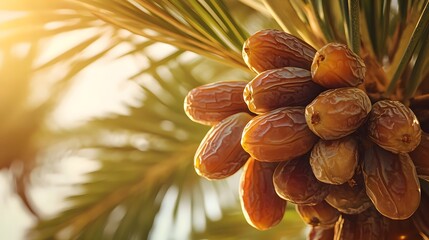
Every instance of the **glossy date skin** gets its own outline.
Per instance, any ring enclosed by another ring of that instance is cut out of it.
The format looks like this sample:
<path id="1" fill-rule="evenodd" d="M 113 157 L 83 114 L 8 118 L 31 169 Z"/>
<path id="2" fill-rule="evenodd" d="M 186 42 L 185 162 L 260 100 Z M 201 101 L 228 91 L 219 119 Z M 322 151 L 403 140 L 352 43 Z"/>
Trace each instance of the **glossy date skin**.
<path id="1" fill-rule="evenodd" d="M 354 176 L 356 167 L 357 167 L 359 157 L 358 150 L 358 142 L 353 136 L 348 136 L 343 138 L 335 140 L 321 140 L 312 148 L 310 159 L 310 163 L 314 174 L 319 181 L 330 184 L 339 185 L 347 182 Z"/>
<path id="2" fill-rule="evenodd" d="M 268 70 L 284 67 L 298 67 L 310 70 L 312 61 L 315 54 L 316 50 L 304 41 L 288 33 L 279 30 L 267 29 L 255 33 L 246 40 L 243 46 L 242 54 L 244 60 L 250 69 L 255 72 L 258 73 Z"/>
<path id="3" fill-rule="evenodd" d="M 250 157 L 245 166 L 240 181 L 240 190 L 239 188 L 241 206 L 245 217 L 248 223 L 257 229 L 262 230 L 266 230 L 278 224 L 283 217 L 286 207 L 287 202 L 279 197 L 275 192 L 272 179 L 273 177 L 273 173 L 278 163 L 266 163 L 260 162 Z"/>
<path id="4" fill-rule="evenodd" d="M 304 222 L 310 225 L 315 226 L 334 226 L 341 213 L 324 201 L 323 201 L 315 205 L 296 205 L 296 209 L 299 214 Z"/>
<path id="5" fill-rule="evenodd" d="M 246 85 L 243 95 L 246 103 L 250 111 L 259 114 L 265 113 L 278 108 L 290 106 L 304 106 L 311 102 L 318 94 L 324 90 L 323 88 L 312 81 L 310 72 L 304 69 L 292 67 L 283 67 L 285 68 L 274 69 L 265 71 L 256 76 L 253 80 Z"/>
<path id="6" fill-rule="evenodd" d="M 330 191 L 328 195 L 325 199 L 326 202 L 339 211 L 346 214 L 358 214 L 363 212 L 373 206 L 371 201 L 368 196 L 367 196 L 362 174 L 357 174 L 350 183 L 345 183 L 341 185 L 331 186 Z"/>
<path id="7" fill-rule="evenodd" d="M 184 99 L 184 110 L 188 117 L 195 122 L 206 125 L 212 126 L 223 120 L 225 118 L 239 112 L 248 112 L 247 106 L 243 99 L 243 91 L 248 82 L 246 81 L 225 81 L 221 82 L 212 83 L 200 86 L 191 90 Z"/>
<path id="8" fill-rule="evenodd" d="M 304 109 L 301 107 L 288 107 L 284 108 L 280 108 L 270 112 L 258 116 L 254 118 L 248 123 L 243 132 L 241 143 L 244 149 L 254 158 L 260 161 L 271 162 L 286 161 L 302 155 L 308 152 L 316 142 L 318 138 L 309 129 L 305 121 L 304 114 Z"/>
<path id="9" fill-rule="evenodd" d="M 357 88 L 339 88 L 325 91 L 320 94 L 305 108 L 305 118 L 310 129 L 321 138 L 325 140 L 334 140 L 349 135 L 358 129 L 365 121 L 367 116 L 371 109 L 371 101 L 364 91 Z"/>
<path id="10" fill-rule="evenodd" d="M 245 163 L 249 157 L 249 154 L 244 151 L 240 144 L 242 132 L 245 126 L 252 118 L 252 116 L 246 113 L 237 113 L 223 120 L 209 130 L 209 131 L 201 142 L 199 147 L 196 152 L 194 159 L 194 167 L 198 175 L 199 175 L 208 179 L 222 179 L 232 175 L 240 169 Z"/>
<path id="11" fill-rule="evenodd" d="M 308 160 L 308 156 L 302 156 L 289 161 L 281 162 L 277 167 L 274 173 L 273 180 L 275 189 L 278 195 L 282 198 L 296 204 L 311 205 L 315 205 L 323 201 L 329 192 L 329 185 L 318 181 L 313 174 Z"/>
<path id="12" fill-rule="evenodd" d="M 378 211 L 383 215 L 391 219 L 399 220 L 409 218 L 415 212 L 419 205 L 420 201 L 420 186 L 414 165 L 408 154 L 395 154 L 381 148 L 372 143 L 366 150 L 363 165 L 363 172 L 367 194 Z"/>
<path id="13" fill-rule="evenodd" d="M 336 43 L 328 43 L 316 52 L 316 53 L 311 66 L 311 72 L 313 81 L 324 87 L 329 88 L 354 87 L 362 84 L 365 78 L 366 69 L 364 61 L 344 44 Z"/>
<path id="14" fill-rule="evenodd" d="M 425 132 L 422 132 L 421 142 L 420 143 L 415 150 L 409 153 L 409 154 L 412 159 L 419 177 L 426 180 L 427 181 L 429 181 L 429 134 Z"/>
<path id="15" fill-rule="evenodd" d="M 421 130 L 419 122 L 412 110 L 405 106 L 400 101 L 383 100 L 375 103 L 369 116 L 368 123 L 368 134 L 373 142 L 374 142 L 383 148 L 394 153 L 406 153 L 414 150 L 420 142 L 421 138 Z"/>

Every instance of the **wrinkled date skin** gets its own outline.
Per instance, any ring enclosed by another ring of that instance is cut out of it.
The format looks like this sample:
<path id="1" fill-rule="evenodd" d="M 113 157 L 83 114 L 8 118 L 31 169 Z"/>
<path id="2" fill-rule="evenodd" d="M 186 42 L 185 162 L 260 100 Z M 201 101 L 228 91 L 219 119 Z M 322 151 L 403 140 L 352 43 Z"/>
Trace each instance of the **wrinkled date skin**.
<path id="1" fill-rule="evenodd" d="M 304 69 L 292 67 L 283 68 L 268 70 L 257 75 L 252 81 L 248 83 L 244 90 L 244 99 L 250 111 L 259 114 L 267 112 L 278 108 L 290 106 L 304 106 L 311 102 L 316 96 L 324 90 L 323 88 L 312 81 L 310 72 Z"/>
<path id="2" fill-rule="evenodd" d="M 246 164 L 240 180 L 240 198 L 242 210 L 248 223 L 257 229 L 262 230 L 266 230 L 278 224 L 283 217 L 286 207 L 287 202 L 279 197 L 274 190 L 272 179 L 273 173 L 278 163 L 265 163 L 257 161 L 254 159 L 250 158 Z"/>
<path id="3" fill-rule="evenodd" d="M 419 205 L 420 201 L 420 186 L 414 165 L 408 154 L 395 154 L 385 150 L 375 145 L 371 145 L 366 150 L 363 165 L 363 173 L 366 186 L 366 192 L 376 208 L 381 214 L 389 218 L 398 220 L 409 218 L 415 212 Z"/>
<path id="4" fill-rule="evenodd" d="M 344 44 L 336 43 L 329 43 L 317 51 L 313 60 L 311 67 L 311 72 L 313 81 L 324 87 L 329 88 L 355 87 L 364 82 L 366 70 L 364 61 Z"/>
<path id="5" fill-rule="evenodd" d="M 359 177 L 353 177 L 358 180 L 353 181 L 353 184 L 345 183 L 341 185 L 331 186 L 330 191 L 328 195 L 324 200 L 339 211 L 346 214 L 356 214 L 361 213 L 369 208 L 373 205 L 366 193 L 365 185 L 362 179 L 360 180 Z M 360 174 L 360 178 L 364 178 L 361 176 Z"/>
<path id="6" fill-rule="evenodd" d="M 328 204 L 324 201 L 312 206 L 310 205 L 296 205 L 296 209 L 299 214 L 304 222 L 310 225 L 315 226 L 334 226 L 340 215 L 340 213 L 334 208 Z"/>
<path id="7" fill-rule="evenodd" d="M 307 238 L 309 240 L 332 240 L 334 237 L 335 230 L 334 227 L 315 226 L 312 226 Z"/>
<path id="8" fill-rule="evenodd" d="M 188 117 L 195 122 L 202 124 L 211 126 L 216 124 L 225 118 L 236 113 L 243 112 L 248 112 L 247 106 L 243 99 L 243 91 L 248 82 L 244 81 L 225 81 L 223 82 L 219 82 L 208 84 L 192 89 L 187 95 L 184 101 L 184 110 Z"/>
<path id="9" fill-rule="evenodd" d="M 249 156 L 242 148 L 240 144 L 241 136 L 243 130 L 245 126 L 252 118 L 252 116 L 246 113 L 237 113 L 225 119 L 213 127 L 209 131 L 201 142 L 199 147 L 196 152 L 194 159 L 194 168 L 199 175 L 208 179 L 222 179 L 232 175 L 240 169 L 245 163 Z"/>
<path id="10" fill-rule="evenodd" d="M 289 160 L 306 153 L 310 150 L 317 141 L 317 137 L 308 129 L 304 116 L 304 109 L 301 107 L 288 107 L 284 108 L 280 108 L 270 112 L 258 116 L 254 118 L 248 123 L 243 132 L 241 143 L 244 149 L 254 158 L 260 161 L 269 162 L 284 161 Z"/>
<path id="11" fill-rule="evenodd" d="M 429 181 L 429 134 L 424 132 L 422 132 L 421 142 L 420 143 L 415 150 L 409 153 L 410 157 L 411 157 L 416 168 L 417 173 L 419 177 L 426 180 L 427 181 Z"/>
<path id="12" fill-rule="evenodd" d="M 298 67 L 310 70 L 312 61 L 315 54 L 316 50 L 304 41 L 288 33 L 279 30 L 267 29 L 255 33 L 246 40 L 243 46 L 242 54 L 244 60 L 250 69 L 255 72 L 258 73 L 268 70 L 284 67 Z"/>
<path id="13" fill-rule="evenodd" d="M 358 142 L 354 137 L 349 136 L 336 140 L 321 140 L 312 148 L 310 159 L 310 163 L 314 174 L 319 181 L 330 184 L 339 185 L 345 183 L 353 177 L 358 163 Z"/>
<path id="14" fill-rule="evenodd" d="M 325 140 L 334 140 L 349 135 L 358 129 L 365 121 L 367 116 L 371 109 L 371 103 L 369 98 L 364 91 L 357 88 L 339 88 L 325 91 L 315 98 L 305 109 L 305 118 L 310 129 L 321 138 Z"/>
<path id="15" fill-rule="evenodd" d="M 282 198 L 296 204 L 313 205 L 322 202 L 329 192 L 329 185 L 321 182 L 316 179 L 313 174 L 308 160 L 308 156 L 303 156 L 289 161 L 281 162 L 276 169 L 274 173 L 273 180 L 275 189 L 278 195 Z"/>
<path id="16" fill-rule="evenodd" d="M 373 142 L 374 142 L 383 148 L 394 153 L 404 153 L 412 151 L 417 147 L 421 139 L 421 130 L 420 125 L 415 115 L 412 110 L 405 106 L 399 101 L 383 100 L 375 103 L 369 116 L 368 123 L 368 134 Z"/>

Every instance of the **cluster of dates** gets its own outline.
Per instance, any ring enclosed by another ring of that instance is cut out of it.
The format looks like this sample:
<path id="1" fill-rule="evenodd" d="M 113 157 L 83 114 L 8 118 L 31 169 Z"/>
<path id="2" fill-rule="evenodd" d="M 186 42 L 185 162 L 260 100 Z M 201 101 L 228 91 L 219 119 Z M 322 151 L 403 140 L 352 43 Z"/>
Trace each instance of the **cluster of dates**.
<path id="1" fill-rule="evenodd" d="M 212 126 L 197 150 L 194 161 L 195 170 L 199 175 L 208 179 L 222 179 L 232 175 L 244 166 L 240 183 L 240 196 L 243 212 L 248 223 L 260 230 L 268 229 L 278 224 L 283 217 L 287 202 L 293 203 L 304 221 L 312 226 L 308 239 L 429 239 L 429 192 L 421 191 L 419 177 L 429 180 L 429 135 L 423 132 L 413 111 L 398 101 L 384 100 L 372 102 L 363 89 L 366 70 L 363 60 L 343 44 L 330 43 L 317 51 L 305 42 L 285 32 L 270 29 L 257 32 L 244 42 L 243 53 L 244 62 L 258 75 L 251 81 L 224 81 L 198 87 L 190 91 L 185 100 L 185 112 L 195 122 Z"/>

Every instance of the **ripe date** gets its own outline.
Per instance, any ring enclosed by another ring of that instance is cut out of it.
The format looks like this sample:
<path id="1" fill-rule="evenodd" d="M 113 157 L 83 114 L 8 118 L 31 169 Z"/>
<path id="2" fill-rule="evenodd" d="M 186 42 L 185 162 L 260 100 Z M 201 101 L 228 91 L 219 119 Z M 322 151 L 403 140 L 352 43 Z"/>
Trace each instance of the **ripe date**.
<path id="1" fill-rule="evenodd" d="M 280 108 L 270 112 L 258 116 L 254 118 L 248 123 L 243 132 L 241 143 L 243 147 L 251 156 L 260 161 L 270 162 L 283 161 L 289 160 L 306 153 L 311 149 L 317 140 L 317 137 L 309 129 L 305 121 L 304 114 L 304 109 L 301 107 L 287 107 L 285 108 Z"/>
<path id="2" fill-rule="evenodd" d="M 256 76 L 253 80 L 246 85 L 243 95 L 246 103 L 250 111 L 259 114 L 267 112 L 281 107 L 294 106 L 304 106 L 311 102 L 319 93 L 323 91 L 323 88 L 311 80 L 311 75 L 309 71 L 304 69 L 292 67 L 283 67 L 285 68 L 274 69 L 265 71 Z"/>
<path id="3" fill-rule="evenodd" d="M 248 223 L 259 230 L 266 230 L 278 224 L 283 217 L 287 202 L 279 197 L 275 192 L 272 179 L 273 177 L 273 173 L 278 163 L 266 163 L 257 161 L 251 157 L 246 164 L 240 180 L 240 200 L 243 213 Z"/>

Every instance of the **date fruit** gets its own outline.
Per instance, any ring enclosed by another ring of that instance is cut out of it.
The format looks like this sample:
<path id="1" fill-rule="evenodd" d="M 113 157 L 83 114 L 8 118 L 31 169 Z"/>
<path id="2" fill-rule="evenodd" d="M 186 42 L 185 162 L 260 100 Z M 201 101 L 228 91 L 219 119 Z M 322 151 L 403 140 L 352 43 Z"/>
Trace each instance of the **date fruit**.
<path id="1" fill-rule="evenodd" d="M 312 81 L 310 72 L 304 69 L 292 67 L 285 67 L 282 68 L 264 71 L 258 75 L 250 82 L 246 86 L 243 93 L 244 99 L 250 111 L 259 114 L 267 112 L 278 108 L 290 106 L 304 106 L 311 102 L 319 93 L 323 91 L 323 88 Z"/>
<path id="2" fill-rule="evenodd" d="M 289 161 L 281 162 L 277 167 L 274 173 L 273 180 L 275 189 L 278 195 L 282 198 L 296 204 L 314 205 L 322 202 L 329 192 L 329 185 L 318 181 L 313 174 L 308 160 L 308 156 L 302 156 Z"/>
<path id="3" fill-rule="evenodd" d="M 337 185 L 345 183 L 353 177 L 358 163 L 358 142 L 354 137 L 348 136 L 343 138 L 335 140 L 321 140 L 312 148 L 310 159 L 310 163 L 314 174 L 318 180 L 325 183 Z"/>
<path id="4" fill-rule="evenodd" d="M 304 222 L 310 225 L 315 226 L 333 226 L 338 219 L 341 214 L 337 210 L 328 204 L 324 201 L 312 206 L 310 205 L 296 205 L 296 210 L 299 214 Z"/>
<path id="5" fill-rule="evenodd" d="M 244 61 L 252 71 L 259 73 L 267 70 L 285 67 L 298 67 L 310 70 L 312 61 L 315 54 L 316 50 L 304 41 L 288 33 L 279 30 L 269 29 L 265 29 L 257 32 L 248 38 L 244 43 L 242 53 Z"/>
<path id="6" fill-rule="evenodd" d="M 365 187 L 363 180 L 359 180 L 359 176 L 357 181 L 354 180 L 350 183 L 345 183 L 341 185 L 330 186 L 330 191 L 325 200 L 326 202 L 339 211 L 346 214 L 357 214 L 361 213 L 369 208 L 373 205 L 371 201 L 367 195 Z"/>
<path id="7" fill-rule="evenodd" d="M 413 161 L 414 165 L 415 165 L 416 171 L 419 177 L 426 180 L 427 181 L 429 181 L 429 134 L 425 132 L 422 132 L 421 140 L 420 143 L 415 150 L 409 153 L 410 156 Z"/>
<path id="8" fill-rule="evenodd" d="M 210 129 L 204 138 L 201 142 L 199 147 L 196 152 L 194 159 L 194 167 L 198 175 L 199 175 L 208 179 L 222 179 L 232 175 L 240 169 L 245 163 L 250 155 L 243 150 L 240 144 L 242 132 L 245 126 L 252 118 L 252 116 L 246 113 L 237 113 L 225 119 Z"/>
<path id="9" fill-rule="evenodd" d="M 257 161 L 251 157 L 246 164 L 240 180 L 240 200 L 243 213 L 248 223 L 257 229 L 262 230 L 266 230 L 278 224 L 283 217 L 286 207 L 287 202 L 279 197 L 274 190 L 273 181 L 272 182 L 273 173 L 278 163 L 265 163 Z"/>
<path id="10" fill-rule="evenodd" d="M 364 91 L 357 88 L 339 88 L 325 91 L 320 94 L 305 108 L 305 118 L 310 129 L 318 136 L 325 140 L 332 140 L 341 138 L 350 134 L 357 130 L 365 121 L 367 116 L 371 109 L 371 103 L 369 98 Z"/>
<path id="11" fill-rule="evenodd" d="M 336 43 L 329 43 L 317 51 L 314 57 L 311 67 L 311 72 L 313 81 L 324 87 L 329 88 L 355 87 L 364 82 L 366 70 L 364 61 L 344 44 Z"/>
<path id="12" fill-rule="evenodd" d="M 283 161 L 289 160 L 304 154 L 311 150 L 311 149 L 317 140 L 317 138 L 309 129 L 306 123 L 304 115 L 304 108 L 300 107 L 287 107 L 285 108 L 280 108 L 270 112 L 255 117 L 247 124 L 243 132 L 241 143 L 244 149 L 254 158 L 260 161 L 270 162 Z"/>
<path id="13" fill-rule="evenodd" d="M 409 218 L 416 210 L 420 203 L 420 186 L 414 165 L 408 154 L 395 154 L 385 150 L 375 145 L 369 145 L 365 152 L 363 164 L 363 172 L 366 188 L 366 192 L 376 208 L 381 214 L 389 218 L 397 220 Z"/>
<path id="14" fill-rule="evenodd" d="M 371 113 L 369 114 L 368 125 L 368 134 L 373 142 L 385 149 L 394 153 L 404 153 L 412 151 L 417 147 L 421 139 L 421 129 L 418 120 L 412 110 L 405 106 L 400 101 L 383 100 L 377 102 L 373 105 Z"/>
<path id="15" fill-rule="evenodd" d="M 184 99 L 184 110 L 188 117 L 195 122 L 206 125 L 214 125 L 227 117 L 240 112 L 248 112 L 247 106 L 243 99 L 243 91 L 248 82 L 245 81 L 225 81 L 221 82 L 212 83 L 200 86 L 191 90 Z"/>

